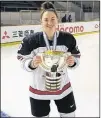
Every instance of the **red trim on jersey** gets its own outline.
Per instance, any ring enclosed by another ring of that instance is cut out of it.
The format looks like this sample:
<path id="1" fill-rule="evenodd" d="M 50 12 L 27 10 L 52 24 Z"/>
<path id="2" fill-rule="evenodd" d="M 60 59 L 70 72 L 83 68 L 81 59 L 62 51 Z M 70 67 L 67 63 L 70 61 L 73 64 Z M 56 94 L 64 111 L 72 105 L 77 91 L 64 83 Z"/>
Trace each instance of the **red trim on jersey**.
<path id="1" fill-rule="evenodd" d="M 63 90 L 59 90 L 54 92 L 47 91 L 43 91 L 35 89 L 30 86 L 29 89 L 32 93 L 40 95 L 57 95 L 61 94 L 71 86 L 71 83 L 70 82 L 66 84 L 62 89 Z"/>
<path id="2" fill-rule="evenodd" d="M 80 58 L 81 55 L 73 54 L 71 55 L 75 57 L 77 58 Z"/>

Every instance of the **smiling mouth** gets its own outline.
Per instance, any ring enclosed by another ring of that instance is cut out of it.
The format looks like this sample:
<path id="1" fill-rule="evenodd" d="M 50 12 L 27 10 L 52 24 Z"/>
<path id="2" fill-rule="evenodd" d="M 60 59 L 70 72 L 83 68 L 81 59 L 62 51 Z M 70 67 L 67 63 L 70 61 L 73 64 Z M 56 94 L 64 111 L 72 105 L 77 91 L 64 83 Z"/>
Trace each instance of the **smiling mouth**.
<path id="1" fill-rule="evenodd" d="M 51 27 L 48 26 L 46 27 L 50 29 L 53 28 L 53 26 Z"/>

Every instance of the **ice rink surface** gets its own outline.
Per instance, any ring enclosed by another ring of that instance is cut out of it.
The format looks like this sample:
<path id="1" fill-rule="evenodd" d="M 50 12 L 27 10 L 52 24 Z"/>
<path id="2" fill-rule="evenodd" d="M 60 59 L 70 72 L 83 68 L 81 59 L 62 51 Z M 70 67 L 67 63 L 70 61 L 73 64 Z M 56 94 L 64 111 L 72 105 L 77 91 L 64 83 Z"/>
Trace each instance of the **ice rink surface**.
<path id="1" fill-rule="evenodd" d="M 80 64 L 79 67 L 74 70 L 68 70 L 69 72 L 70 79 L 73 89 L 76 102 L 77 109 L 76 112 L 76 117 L 99 117 L 99 33 L 94 33 L 96 34 L 90 34 L 86 35 L 76 36 L 75 37 L 77 40 L 78 46 L 80 50 L 81 54 Z M 17 59 L 17 52 L 19 45 L 15 45 L 15 46 L 6 47 L 2 47 L 1 50 L 1 110 L 4 111 L 11 116 L 16 117 L 30 117 L 31 115 L 29 97 L 29 92 L 30 74 L 31 73 L 26 71 L 21 68 L 20 63 Z M 57 109 L 53 101 L 51 103 L 51 108 L 50 117 L 59 117 L 59 115 L 57 111 Z"/>

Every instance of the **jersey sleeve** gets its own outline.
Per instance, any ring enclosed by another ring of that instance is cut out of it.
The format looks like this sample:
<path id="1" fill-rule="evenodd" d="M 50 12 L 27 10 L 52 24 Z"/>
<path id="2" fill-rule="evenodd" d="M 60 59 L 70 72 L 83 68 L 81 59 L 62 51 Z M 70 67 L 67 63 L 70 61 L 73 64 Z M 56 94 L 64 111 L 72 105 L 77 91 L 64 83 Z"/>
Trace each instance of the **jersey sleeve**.
<path id="1" fill-rule="evenodd" d="M 31 68 L 30 65 L 30 63 L 35 55 L 33 50 L 35 50 L 33 49 L 37 48 L 37 43 L 35 39 L 33 38 L 35 37 L 28 36 L 30 37 L 25 37 L 21 43 L 17 52 L 17 58 L 21 63 L 21 67 L 26 70 L 29 71 L 33 71 L 33 69 L 34 69 L 36 68 Z M 33 51 L 33 54 L 32 52 Z"/>
<path id="2" fill-rule="evenodd" d="M 73 67 L 73 68 L 78 66 L 80 62 L 80 58 L 81 54 L 77 44 L 76 40 L 72 34 L 71 36 L 71 42 L 69 47 L 68 52 L 71 52 L 72 56 L 74 56 L 75 61 L 74 65 L 69 68 Z"/>

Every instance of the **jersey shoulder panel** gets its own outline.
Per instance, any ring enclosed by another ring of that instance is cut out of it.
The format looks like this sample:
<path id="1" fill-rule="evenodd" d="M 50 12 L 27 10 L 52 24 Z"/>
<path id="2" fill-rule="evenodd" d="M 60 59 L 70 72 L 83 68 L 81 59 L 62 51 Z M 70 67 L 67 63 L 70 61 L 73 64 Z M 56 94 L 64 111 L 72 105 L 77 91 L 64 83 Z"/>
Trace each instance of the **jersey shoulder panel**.
<path id="1" fill-rule="evenodd" d="M 64 43 L 65 46 L 69 45 L 75 41 L 75 39 L 73 35 L 67 32 L 60 31 L 59 34 L 59 41 L 63 43 Z"/>

